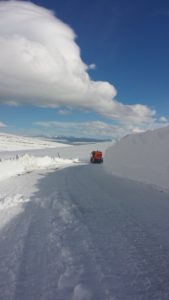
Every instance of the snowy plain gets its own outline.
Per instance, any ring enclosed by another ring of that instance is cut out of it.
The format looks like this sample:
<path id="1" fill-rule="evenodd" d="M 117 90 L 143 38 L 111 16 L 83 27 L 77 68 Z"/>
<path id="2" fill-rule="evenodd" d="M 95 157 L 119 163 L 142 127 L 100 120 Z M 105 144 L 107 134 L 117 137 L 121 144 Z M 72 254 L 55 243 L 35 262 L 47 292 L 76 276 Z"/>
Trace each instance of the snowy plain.
<path id="1" fill-rule="evenodd" d="M 53 148 L 67 146 L 61 143 L 51 142 L 53 141 L 37 138 L 25 137 L 7 133 L 0 132 L 0 152 L 5 151 L 14 151 L 21 150 L 36 149 Z"/>
<path id="2" fill-rule="evenodd" d="M 157 190 L 152 185 L 136 182 L 117 176 L 110 175 L 105 169 L 110 168 L 113 158 L 113 148 L 111 143 L 102 143 L 98 145 L 88 145 L 42 149 L 25 149 L 0 153 L 1 162 L 0 199 L 0 300 L 7 300 L 109 300 L 169 300 L 168 280 L 169 276 L 169 224 L 168 220 L 169 212 L 169 193 Z M 105 154 L 105 165 L 89 165 L 90 152 L 96 149 L 102 150 Z M 138 148 L 147 146 L 149 149 L 149 139 L 144 143 L 140 143 Z M 9 174 L 4 178 L 8 169 Z M 119 165 L 122 157 L 119 156 Z M 136 135 L 131 137 L 136 139 Z"/>

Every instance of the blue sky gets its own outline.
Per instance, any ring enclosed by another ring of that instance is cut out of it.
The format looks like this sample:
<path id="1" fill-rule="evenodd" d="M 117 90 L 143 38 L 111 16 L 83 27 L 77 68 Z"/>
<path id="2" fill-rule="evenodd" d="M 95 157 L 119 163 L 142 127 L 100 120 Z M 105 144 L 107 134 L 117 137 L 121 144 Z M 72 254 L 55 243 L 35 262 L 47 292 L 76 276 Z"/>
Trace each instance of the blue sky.
<path id="1" fill-rule="evenodd" d="M 89 66 L 87 72 L 92 82 L 109 82 L 117 91 L 117 95 L 106 86 L 105 95 L 109 94 L 105 106 L 108 105 L 110 94 L 115 101 L 115 108 L 104 109 L 104 102 L 97 108 L 97 90 L 92 94 L 87 93 L 87 101 L 84 96 L 78 103 L 79 88 L 77 93 L 73 90 L 74 99 L 64 96 L 61 102 L 58 97 L 55 102 L 52 93 L 49 105 L 41 100 L 35 100 L 38 96 L 34 88 L 30 95 L 25 89 L 26 96 L 24 100 L 24 87 L 25 81 L 21 82 L 23 89 L 21 96 L 16 93 L 14 101 L 11 96 L 13 88 L 8 84 L 6 89 L 2 92 L 0 106 L 0 122 L 1 130 L 11 132 L 34 135 L 43 133 L 48 135 L 71 134 L 98 137 L 118 137 L 128 133 L 159 127 L 168 124 L 169 113 L 169 61 L 168 57 L 169 49 L 169 1 L 157 0 L 142 1 L 132 0 L 127 1 L 123 0 L 81 0 L 43 1 L 31 1 L 37 5 L 53 11 L 58 19 L 72 28 L 76 35 L 76 39 L 72 38 L 80 50 L 80 56 L 83 62 Z M 15 25 L 18 17 L 16 7 L 12 6 L 8 8 L 17 18 L 13 21 L 9 14 L 3 15 L 6 20 L 6 32 L 0 31 L 0 37 L 9 32 L 13 41 L 13 36 L 25 35 L 26 41 L 28 28 L 23 29 L 22 33 L 17 29 L 11 33 L 10 27 L 15 20 Z M 15 77 L 15 68 L 9 64 L 8 68 L 0 68 L 0 85 L 4 87 L 5 78 Z M 8 53 L 8 61 L 11 54 L 15 60 L 15 50 Z M 41 22 L 37 26 L 41 36 Z M 3 78 L 6 69 L 8 70 L 8 77 Z M 80 131 L 74 130 L 81 122 Z M 24 10 L 29 10 L 29 6 L 24 6 Z M 104 86 L 101 93 L 104 98 Z M 142 105 L 135 109 L 135 104 Z M 91 99 L 93 94 L 96 100 Z M 0 61 L 5 59 L 0 56 Z M 18 19 L 24 23 L 24 19 Z M 33 23 L 32 28 L 37 25 Z M 68 50 L 65 55 L 69 55 Z M 20 43 L 19 38 L 16 42 Z"/>

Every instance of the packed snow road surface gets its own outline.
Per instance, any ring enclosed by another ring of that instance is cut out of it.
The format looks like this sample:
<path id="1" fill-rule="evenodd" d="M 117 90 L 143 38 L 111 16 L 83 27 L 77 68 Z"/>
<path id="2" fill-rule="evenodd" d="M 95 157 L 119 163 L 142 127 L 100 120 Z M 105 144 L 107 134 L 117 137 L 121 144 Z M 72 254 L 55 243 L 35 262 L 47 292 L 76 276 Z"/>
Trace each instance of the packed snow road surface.
<path id="1" fill-rule="evenodd" d="M 0 208 L 0 216 L 2 220 L 6 214 L 10 214 L 9 210 L 13 212 L 13 218 L 0 227 L 0 300 L 7 300 L 150 300 L 169 300 L 169 287 L 168 283 L 169 273 L 169 194 L 158 191 L 149 186 L 109 176 L 104 173 L 103 166 L 97 165 L 82 166 L 72 167 L 58 171 L 50 172 L 44 177 L 39 175 L 39 180 L 32 196 L 27 198 L 15 196 L 11 207 L 4 204 L 8 199 L 4 199 L 4 203 Z M 27 174 L 15 178 L 15 189 L 19 191 L 19 185 L 29 187 L 33 174 Z M 21 209 L 15 213 L 17 204 Z M 6 184 L 10 184 L 10 178 Z"/>

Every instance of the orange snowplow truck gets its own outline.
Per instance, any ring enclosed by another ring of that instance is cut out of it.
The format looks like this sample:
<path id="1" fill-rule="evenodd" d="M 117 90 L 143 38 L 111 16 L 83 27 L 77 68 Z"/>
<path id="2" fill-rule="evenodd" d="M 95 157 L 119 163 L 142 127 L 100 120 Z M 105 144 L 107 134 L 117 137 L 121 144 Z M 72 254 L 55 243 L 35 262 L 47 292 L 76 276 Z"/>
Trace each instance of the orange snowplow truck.
<path id="1" fill-rule="evenodd" d="M 91 154 L 90 162 L 93 163 L 103 163 L 103 153 L 102 152 L 97 150 L 98 151 L 92 151 Z"/>

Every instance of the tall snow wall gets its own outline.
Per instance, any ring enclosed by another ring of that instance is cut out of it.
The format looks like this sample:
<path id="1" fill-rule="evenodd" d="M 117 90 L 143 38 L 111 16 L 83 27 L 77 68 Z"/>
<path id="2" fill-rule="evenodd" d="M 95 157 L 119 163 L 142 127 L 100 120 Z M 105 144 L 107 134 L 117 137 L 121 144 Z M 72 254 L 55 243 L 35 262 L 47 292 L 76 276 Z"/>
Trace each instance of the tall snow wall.
<path id="1" fill-rule="evenodd" d="M 169 126 L 152 131 L 148 131 L 144 133 L 134 134 L 125 137 L 108 149 L 107 149 L 104 160 L 104 166 L 107 172 L 111 173 L 111 174 L 130 179 L 148 183 L 161 187 L 165 189 L 169 189 Z"/>

